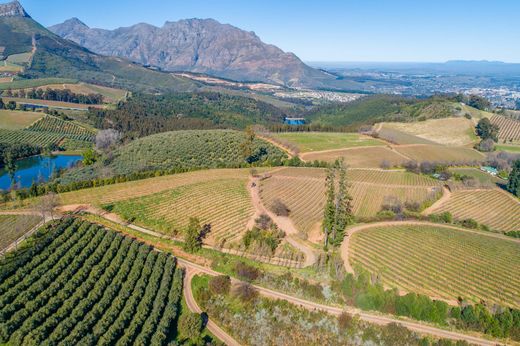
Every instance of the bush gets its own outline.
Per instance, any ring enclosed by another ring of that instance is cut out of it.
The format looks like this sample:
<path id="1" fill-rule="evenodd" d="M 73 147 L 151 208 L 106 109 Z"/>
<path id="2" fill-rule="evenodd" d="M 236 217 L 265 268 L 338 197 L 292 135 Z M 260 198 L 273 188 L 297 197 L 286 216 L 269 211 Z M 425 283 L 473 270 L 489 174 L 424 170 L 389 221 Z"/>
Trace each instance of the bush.
<path id="1" fill-rule="evenodd" d="M 250 282 L 255 280 L 260 277 L 261 272 L 260 271 L 260 270 L 243 262 L 238 262 L 235 266 L 235 272 L 239 279 Z"/>
<path id="2" fill-rule="evenodd" d="M 461 225 L 464 227 L 472 229 L 477 229 L 479 225 L 478 222 L 472 219 L 466 219 L 462 221 L 461 220 Z"/>
<path id="3" fill-rule="evenodd" d="M 198 341 L 201 335 L 203 325 L 201 315 L 196 313 L 187 312 L 180 317 L 179 322 L 179 328 L 183 335 L 187 338 L 192 341 Z"/>
<path id="4" fill-rule="evenodd" d="M 241 283 L 236 287 L 234 291 L 234 295 L 241 301 L 245 303 L 249 303 L 253 301 L 258 297 L 258 293 L 256 289 L 251 285 L 247 283 Z"/>
<path id="5" fill-rule="evenodd" d="M 212 277 L 209 281 L 209 289 L 213 294 L 224 295 L 228 295 L 230 291 L 231 284 L 231 280 L 229 276 L 222 275 L 220 276 Z"/>
<path id="6" fill-rule="evenodd" d="M 277 216 L 281 216 L 285 217 L 289 216 L 290 210 L 280 199 L 275 199 L 271 207 L 271 211 L 277 215 Z"/>

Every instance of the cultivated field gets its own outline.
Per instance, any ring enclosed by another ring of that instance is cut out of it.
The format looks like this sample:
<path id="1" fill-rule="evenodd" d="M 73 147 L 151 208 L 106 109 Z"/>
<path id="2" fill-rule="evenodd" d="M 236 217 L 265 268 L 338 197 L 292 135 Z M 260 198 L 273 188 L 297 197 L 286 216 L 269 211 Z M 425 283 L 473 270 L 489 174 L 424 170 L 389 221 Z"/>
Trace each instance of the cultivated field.
<path id="1" fill-rule="evenodd" d="M 67 219 L 56 224 L 48 235 L 40 235 L 40 240 L 32 251 L 18 256 L 14 253 L 10 260 L 15 262 L 2 267 L 0 290 L 0 342 L 12 345 L 77 344 L 152 344 L 157 345 L 166 344 L 173 339 L 170 330 L 175 328 L 182 292 L 183 273 L 176 268 L 176 259 L 170 255 L 154 251 L 148 246 L 129 238 L 83 221 Z"/>
<path id="2" fill-rule="evenodd" d="M 377 132 L 379 137 L 391 143 L 400 145 L 417 144 L 436 144 L 435 142 L 413 135 L 393 127 L 387 126 L 389 124 L 385 123 L 386 124 L 379 124 L 379 126 L 376 126 Z"/>
<path id="3" fill-rule="evenodd" d="M 420 162 L 424 161 L 447 162 L 460 162 L 471 163 L 477 161 L 482 161 L 485 157 L 483 154 L 473 149 L 461 147 L 448 147 L 437 145 L 405 145 L 403 146 L 396 146 L 395 150 L 413 160 Z"/>
<path id="4" fill-rule="evenodd" d="M 457 190 L 453 192 L 450 199 L 433 212 L 438 213 L 448 211 L 452 213 L 454 217 L 461 220 L 471 218 L 482 224 L 484 224 L 493 229 L 499 231 L 511 231 L 520 230 L 520 202 L 507 193 L 497 189 L 489 189 L 485 190 Z"/>
<path id="5" fill-rule="evenodd" d="M 41 217 L 37 216 L 29 215 L 0 215 L 0 251 L 6 248 L 21 237 L 28 231 L 37 225 L 41 221 Z"/>
<path id="6" fill-rule="evenodd" d="M 462 146 L 474 143 L 477 139 L 474 128 L 475 128 L 474 122 L 463 117 L 457 118 L 432 119 L 424 121 L 405 123 L 383 123 L 383 128 L 387 130 L 396 130 L 433 142 L 444 145 L 455 146 Z M 411 144 L 409 143 L 399 143 L 402 144 Z"/>
<path id="7" fill-rule="evenodd" d="M 241 239 L 241 235 L 246 231 L 246 227 L 254 212 L 250 194 L 247 188 L 247 177 L 243 176 L 233 179 L 222 179 L 187 185 L 153 195 L 117 202 L 112 211 L 120 215 L 127 220 L 131 220 L 136 224 L 156 230 L 168 235 L 181 234 L 188 225 L 190 217 L 198 217 L 202 225 L 211 224 L 211 230 L 206 241 L 211 245 L 227 244 Z"/>
<path id="8" fill-rule="evenodd" d="M 76 83 L 77 81 L 72 79 L 54 78 L 40 78 L 38 79 L 16 80 L 9 83 L 4 83 L 0 84 L 0 90 L 5 90 L 10 89 L 14 90 L 16 89 L 35 88 L 43 86 L 64 83 Z"/>
<path id="9" fill-rule="evenodd" d="M 478 183 L 482 186 L 487 187 L 495 187 L 497 183 L 503 183 L 504 180 L 493 176 L 478 169 L 474 168 L 450 168 L 449 171 L 455 174 L 458 174 L 464 176 L 469 176 L 475 178 Z"/>
<path id="10" fill-rule="evenodd" d="M 27 64 L 30 60 L 32 56 L 32 52 L 29 52 L 27 53 L 13 54 L 8 57 L 6 61 L 13 64 Z"/>
<path id="11" fill-rule="evenodd" d="M 388 162 L 390 166 L 398 166 L 407 161 L 407 158 L 392 150 L 389 147 L 366 147 L 327 151 L 312 153 L 312 152 L 300 155 L 304 161 L 312 161 L 316 160 L 329 162 L 333 162 L 339 158 L 343 158 L 349 167 L 358 168 L 379 168 L 383 161 Z"/>
<path id="12" fill-rule="evenodd" d="M 17 130 L 25 128 L 29 126 L 44 116 L 44 113 L 30 112 L 15 111 L 5 110 L 0 110 L 0 128 L 10 130 Z"/>
<path id="13" fill-rule="evenodd" d="M 309 234 L 314 232 L 321 227 L 321 223 L 323 216 L 323 209 L 325 202 L 325 170 L 319 169 L 289 168 L 274 173 L 271 178 L 262 181 L 261 190 L 261 197 L 265 205 L 269 207 L 275 199 L 281 199 L 291 210 L 290 216 L 299 231 Z M 349 170 L 348 179 L 351 184 L 349 191 L 353 198 L 354 211 L 357 217 L 374 217 L 380 210 L 385 198 L 390 196 L 398 198 L 401 202 L 412 201 L 421 203 L 429 199 L 438 199 L 440 188 L 436 181 L 426 177 L 399 171 Z"/>
<path id="14" fill-rule="evenodd" d="M 10 130 L 0 129 L 0 142 L 5 143 L 14 144 L 25 143 L 37 145 L 44 147 L 48 146 L 52 144 L 57 144 L 62 140 L 63 136 L 58 134 L 42 132 L 37 132 L 22 130 Z"/>
<path id="15" fill-rule="evenodd" d="M 28 128 L 26 130 L 37 132 L 53 133 L 65 136 L 68 138 L 81 141 L 92 141 L 94 137 L 94 132 L 86 128 L 75 123 L 76 122 L 67 121 L 51 116 L 45 116 Z"/>
<path id="16" fill-rule="evenodd" d="M 494 238 L 489 236 L 436 226 L 404 226 L 376 227 L 357 232 L 350 239 L 350 261 L 354 266 L 359 265 L 373 273 L 381 276 L 384 284 L 410 292 L 417 292 L 455 302 L 459 296 L 474 302 L 486 301 L 490 307 L 494 303 L 520 308 L 520 244 L 513 241 Z"/>
<path id="17" fill-rule="evenodd" d="M 293 143 L 299 148 L 300 152 L 308 152 L 355 147 L 386 145 L 381 141 L 368 136 L 361 135 L 356 133 L 337 133 L 315 132 L 288 132 L 286 133 L 273 133 L 272 135 L 277 138 Z"/>
<path id="18" fill-rule="evenodd" d="M 206 170 L 159 177 L 94 188 L 81 190 L 60 194 L 60 199 L 61 205 L 90 204 L 99 206 L 138 197 L 146 196 L 178 188 L 183 186 L 209 182 L 210 181 L 230 179 L 246 179 L 249 174 L 249 170 L 245 169 L 221 169 L 219 170 Z"/>
<path id="19" fill-rule="evenodd" d="M 499 141 L 516 142 L 520 142 L 520 120 L 516 120 L 502 116 L 498 115 L 493 115 L 490 119 L 491 123 L 498 126 L 500 130 L 499 131 Z"/>

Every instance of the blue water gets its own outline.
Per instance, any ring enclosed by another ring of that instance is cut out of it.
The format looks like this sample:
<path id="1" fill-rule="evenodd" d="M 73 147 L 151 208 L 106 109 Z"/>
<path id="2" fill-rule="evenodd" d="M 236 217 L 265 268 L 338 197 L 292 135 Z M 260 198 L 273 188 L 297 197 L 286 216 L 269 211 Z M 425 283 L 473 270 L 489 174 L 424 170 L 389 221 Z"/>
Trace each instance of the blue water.
<path id="1" fill-rule="evenodd" d="M 21 188 L 26 188 L 31 186 L 35 182 L 47 182 L 55 170 L 60 169 L 69 168 L 82 159 L 82 156 L 76 155 L 71 156 L 67 155 L 57 155 L 53 156 L 36 156 L 16 161 L 17 169 L 15 176 L 16 181 Z M 5 169 L 0 169 L 0 189 L 6 190 L 11 188 L 12 182 L 9 175 Z"/>

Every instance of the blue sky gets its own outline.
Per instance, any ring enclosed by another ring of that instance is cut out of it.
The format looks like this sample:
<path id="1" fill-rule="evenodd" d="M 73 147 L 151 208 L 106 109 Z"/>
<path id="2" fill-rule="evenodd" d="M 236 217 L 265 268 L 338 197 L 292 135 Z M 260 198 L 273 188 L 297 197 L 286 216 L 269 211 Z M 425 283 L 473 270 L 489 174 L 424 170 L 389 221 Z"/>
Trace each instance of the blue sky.
<path id="1" fill-rule="evenodd" d="M 213 18 L 249 31 L 255 31 L 265 42 L 275 44 L 284 50 L 293 52 L 306 61 L 422 61 L 433 62 L 457 59 L 474 60 L 499 60 L 509 62 L 520 62 L 520 0 L 316 0 L 84 0 L 20 0 L 22 4 L 33 17 L 46 26 L 58 23 L 72 17 L 78 17 L 91 27 L 114 28 L 144 22 L 160 26 L 167 20 L 173 21 L 185 18 Z"/>

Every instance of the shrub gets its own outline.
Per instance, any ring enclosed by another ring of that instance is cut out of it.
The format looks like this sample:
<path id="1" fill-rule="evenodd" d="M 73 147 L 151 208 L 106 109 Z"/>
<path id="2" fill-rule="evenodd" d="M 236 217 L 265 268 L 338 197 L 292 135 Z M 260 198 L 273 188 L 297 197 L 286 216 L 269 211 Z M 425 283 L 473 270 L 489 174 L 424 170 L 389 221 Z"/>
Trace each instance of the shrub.
<path id="1" fill-rule="evenodd" d="M 285 217 L 289 216 L 290 210 L 280 199 L 275 199 L 271 207 L 271 211 L 277 215 L 278 216 L 283 216 Z"/>
<path id="2" fill-rule="evenodd" d="M 345 311 L 338 316 L 338 325 L 341 331 L 346 331 L 350 329 L 355 326 L 355 322 L 353 316 L 347 312 Z"/>
<path id="3" fill-rule="evenodd" d="M 248 281 L 250 282 L 255 280 L 260 277 L 260 270 L 243 262 L 238 262 L 235 266 L 235 272 L 238 277 L 242 280 Z"/>
<path id="4" fill-rule="evenodd" d="M 479 225 L 478 222 L 470 218 L 471 219 L 466 219 L 462 221 L 461 220 L 461 225 L 464 227 L 472 229 L 477 229 Z"/>
<path id="5" fill-rule="evenodd" d="M 192 341 L 198 341 L 201 335 L 203 325 L 201 315 L 196 313 L 187 312 L 180 317 L 179 322 L 179 328 L 183 335 L 187 338 Z"/>
<path id="6" fill-rule="evenodd" d="M 220 276 L 212 277 L 209 281 L 209 289 L 213 294 L 224 295 L 228 295 L 230 291 L 231 284 L 231 280 L 229 276 L 222 275 Z"/>
<path id="7" fill-rule="evenodd" d="M 234 295 L 241 301 L 245 303 L 249 303 L 253 301 L 258 297 L 258 293 L 256 289 L 251 285 L 247 283 L 240 283 L 234 290 Z"/>

